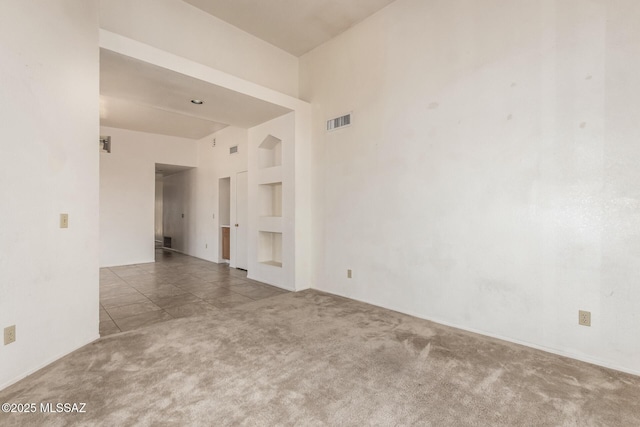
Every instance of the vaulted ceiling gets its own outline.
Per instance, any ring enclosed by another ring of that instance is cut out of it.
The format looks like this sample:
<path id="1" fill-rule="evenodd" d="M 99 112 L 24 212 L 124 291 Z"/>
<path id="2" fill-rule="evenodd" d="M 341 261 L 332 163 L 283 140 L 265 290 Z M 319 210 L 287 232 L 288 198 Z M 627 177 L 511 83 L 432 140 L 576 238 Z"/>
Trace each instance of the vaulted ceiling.
<path id="1" fill-rule="evenodd" d="M 230 125 L 248 128 L 284 114 L 290 110 L 221 87 L 103 49 L 100 56 L 101 66 L 101 125 L 159 134 L 199 139 Z M 334 37 L 395 0 L 182 0 L 201 10 L 231 24 L 296 56 L 300 56 Z M 204 101 L 201 105 L 191 104 L 192 98 Z"/>
<path id="2" fill-rule="evenodd" d="M 394 1 L 395 0 L 232 0 L 183 0 L 188 3 L 235 26 L 282 49 L 296 56 L 300 56 L 336 36 Z"/>

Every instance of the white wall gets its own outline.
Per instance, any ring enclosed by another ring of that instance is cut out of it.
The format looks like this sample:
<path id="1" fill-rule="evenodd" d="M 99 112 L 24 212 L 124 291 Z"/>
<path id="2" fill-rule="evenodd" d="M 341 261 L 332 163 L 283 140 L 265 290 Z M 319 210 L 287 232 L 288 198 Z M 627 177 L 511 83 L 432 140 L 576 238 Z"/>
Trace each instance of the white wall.
<path id="1" fill-rule="evenodd" d="M 164 179 L 165 235 L 172 236 L 172 247 L 177 250 L 199 258 L 215 262 L 221 262 L 218 206 L 219 198 L 219 178 L 230 177 L 231 199 L 231 223 L 235 220 L 235 196 L 236 174 L 247 170 L 247 130 L 230 126 L 214 134 L 196 142 L 198 157 L 197 168 L 166 177 Z M 231 229 L 231 266 L 235 266 L 234 260 L 235 246 L 235 227 Z M 238 153 L 229 155 L 229 148 L 234 145 L 238 145 Z M 214 137 L 217 142 L 213 148 Z M 184 219 L 180 216 L 184 212 Z"/>
<path id="2" fill-rule="evenodd" d="M 0 18 L 0 136 L 0 219 L 0 328 L 16 325 L 17 342 L 0 347 L 0 389 L 98 337 L 98 45 L 98 2 L 85 0 L 64 0 L 53 2 L 29 2 L 10 0 L 2 2 Z M 69 213 L 69 229 L 59 229 L 59 213 Z"/>
<path id="3" fill-rule="evenodd" d="M 100 0 L 100 22 L 101 28 L 139 41 L 166 51 L 289 95 L 297 96 L 298 84 L 298 58 L 189 4 L 179 0 Z"/>
<path id="4" fill-rule="evenodd" d="M 293 112 L 249 129 L 249 157 L 248 161 L 249 169 L 249 214 L 248 277 L 253 279 L 291 290 L 296 290 L 295 275 L 296 268 L 295 251 L 295 167 L 294 163 L 296 143 L 295 136 L 295 122 L 296 116 Z M 280 217 L 261 217 L 265 211 L 260 205 L 265 203 L 259 193 L 259 184 L 281 182 L 281 202 Z M 266 265 L 260 261 L 260 246 L 271 246 L 273 240 L 258 236 L 260 231 L 273 232 L 281 232 L 281 252 L 275 255 L 282 263 L 282 267 Z M 281 165 L 267 168 L 260 168 L 260 146 L 270 135 L 282 141 L 277 153 L 281 155 Z"/>
<path id="5" fill-rule="evenodd" d="M 111 135 L 112 149 L 110 154 L 104 153 L 100 154 L 100 263 L 102 267 L 150 262 L 154 262 L 155 178 L 155 163 L 193 167 L 197 166 L 197 149 L 195 140 L 145 133 L 113 128 L 101 127 L 101 135 Z"/>
<path id="6" fill-rule="evenodd" d="M 636 124 L 640 111 L 640 31 L 637 26 L 640 4 L 634 1 L 542 1 L 530 2 L 457 0 L 447 1 L 398 0 L 357 26 L 301 58 L 301 97 L 313 103 L 313 156 L 314 268 L 317 288 L 449 324 L 640 374 L 640 313 L 640 287 L 635 283 L 640 267 L 640 167 L 640 130 Z M 324 131 L 325 120 L 353 110 L 353 126 L 330 133 Z M 590 328 L 577 325 L 578 309 L 591 310 L 594 322 Z M 354 279 L 345 278 L 349 267 L 354 271 Z"/>

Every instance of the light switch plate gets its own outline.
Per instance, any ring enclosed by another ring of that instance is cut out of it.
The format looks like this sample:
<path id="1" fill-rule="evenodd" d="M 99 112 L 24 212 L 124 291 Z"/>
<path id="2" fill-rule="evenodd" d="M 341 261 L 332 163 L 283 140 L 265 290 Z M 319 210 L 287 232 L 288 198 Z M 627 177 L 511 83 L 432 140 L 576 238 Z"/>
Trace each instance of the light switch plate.
<path id="1" fill-rule="evenodd" d="M 68 228 L 69 223 L 68 222 L 68 214 L 64 213 L 60 214 L 60 228 Z"/>

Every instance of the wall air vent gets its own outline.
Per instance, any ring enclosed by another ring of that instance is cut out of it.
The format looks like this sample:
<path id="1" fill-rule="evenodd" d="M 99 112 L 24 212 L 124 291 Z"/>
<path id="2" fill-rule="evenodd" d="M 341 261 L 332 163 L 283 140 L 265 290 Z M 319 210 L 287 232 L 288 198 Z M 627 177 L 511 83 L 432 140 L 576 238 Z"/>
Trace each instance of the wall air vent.
<path id="1" fill-rule="evenodd" d="M 351 114 L 347 114 L 337 118 L 331 119 L 327 121 L 327 131 L 331 131 L 340 128 L 348 126 L 351 124 Z"/>
<path id="2" fill-rule="evenodd" d="M 238 147 L 236 144 L 235 146 L 231 146 L 229 149 L 229 153 L 232 154 L 236 154 L 238 151 Z"/>

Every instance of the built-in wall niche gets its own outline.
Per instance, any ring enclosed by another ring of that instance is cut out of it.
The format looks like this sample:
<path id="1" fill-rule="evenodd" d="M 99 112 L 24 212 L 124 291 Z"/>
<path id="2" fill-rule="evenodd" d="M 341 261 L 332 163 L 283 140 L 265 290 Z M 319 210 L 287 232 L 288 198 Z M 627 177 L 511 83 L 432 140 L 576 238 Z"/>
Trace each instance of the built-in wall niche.
<path id="1" fill-rule="evenodd" d="M 259 168 L 263 169 L 282 165 L 282 141 L 272 135 L 268 135 L 259 146 L 258 155 L 259 159 Z"/>
<path id="2" fill-rule="evenodd" d="M 259 185 L 258 196 L 258 215 L 262 217 L 282 217 L 282 185 L 281 181 L 276 183 L 264 184 Z"/>
<path id="3" fill-rule="evenodd" d="M 261 263 L 277 267 L 282 267 L 282 233 L 259 231 L 258 252 L 258 261 Z"/>

